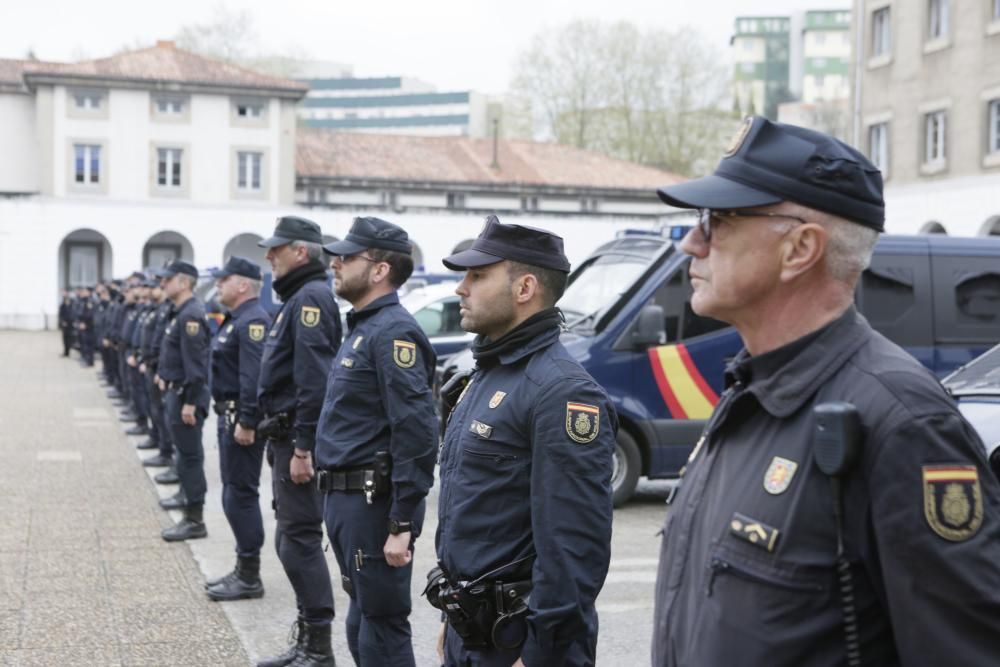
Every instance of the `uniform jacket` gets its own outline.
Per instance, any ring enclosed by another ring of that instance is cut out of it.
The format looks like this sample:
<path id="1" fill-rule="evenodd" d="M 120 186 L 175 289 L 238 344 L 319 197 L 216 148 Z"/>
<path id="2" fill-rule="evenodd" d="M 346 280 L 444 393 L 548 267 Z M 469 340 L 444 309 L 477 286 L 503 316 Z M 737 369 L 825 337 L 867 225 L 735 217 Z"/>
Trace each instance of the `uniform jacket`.
<path id="1" fill-rule="evenodd" d="M 168 382 L 183 385 L 182 394 L 183 404 L 196 405 L 207 410 L 208 406 L 207 378 L 209 363 L 209 348 L 210 338 L 203 303 L 193 296 L 177 308 L 176 314 L 165 329 L 157 372 L 160 378 Z"/>
<path id="2" fill-rule="evenodd" d="M 72 323 L 74 318 L 73 313 L 73 303 L 71 299 L 67 297 L 62 300 L 59 307 L 58 312 L 59 327 L 62 329 L 67 329 L 72 328 Z"/>
<path id="3" fill-rule="evenodd" d="M 413 317 L 400 305 L 397 294 L 393 292 L 374 301 L 358 311 L 347 313 L 349 331 L 331 368 L 317 434 L 316 461 L 320 468 L 371 468 L 377 450 L 389 451 L 393 460 L 392 479 L 393 485 L 390 518 L 408 522 L 432 485 L 438 438 L 431 387 L 437 358 L 432 347 Z"/>
<path id="4" fill-rule="evenodd" d="M 502 353 L 497 364 L 477 368 L 465 392 L 452 412 L 441 451 L 439 517 L 436 541 L 438 556 L 454 579 L 468 581 L 520 559 L 535 556 L 529 573 L 533 584 L 529 602 L 528 637 L 521 654 L 527 666 L 593 664 L 598 622 L 594 605 L 609 567 L 612 509 L 610 478 L 618 418 L 605 392 L 569 354 L 558 340 L 557 326 L 515 349 Z"/>
<path id="5" fill-rule="evenodd" d="M 836 573 L 837 537 L 831 481 L 814 465 L 814 405 L 844 400 L 858 407 L 862 428 L 861 457 L 844 481 L 844 550 L 851 567 L 863 665 L 991 665 L 1000 657 L 1000 490 L 985 461 L 982 443 L 933 376 L 909 355 L 870 328 L 853 307 L 830 325 L 790 345 L 751 359 L 744 350 L 727 369 L 727 388 L 688 467 L 665 524 L 656 592 L 653 650 L 653 666 L 707 666 L 755 665 L 808 667 L 847 665 L 840 589 Z"/>
<path id="6" fill-rule="evenodd" d="M 213 397 L 217 402 L 234 401 L 238 403 L 237 422 L 254 430 L 260 418 L 257 404 L 257 385 L 260 373 L 260 363 L 266 332 L 271 320 L 266 311 L 261 307 L 256 297 L 246 301 L 233 311 L 227 314 L 212 342 L 211 355 L 212 362 L 211 391 Z"/>
<path id="7" fill-rule="evenodd" d="M 314 450 L 317 421 L 323 404 L 327 376 L 341 339 L 341 325 L 338 307 L 323 272 L 318 272 L 308 263 L 300 275 L 308 278 L 285 299 L 266 336 L 258 387 L 258 406 L 264 415 L 288 413 L 293 416 L 296 447 L 303 450 Z M 296 279 L 290 272 L 284 278 Z"/>

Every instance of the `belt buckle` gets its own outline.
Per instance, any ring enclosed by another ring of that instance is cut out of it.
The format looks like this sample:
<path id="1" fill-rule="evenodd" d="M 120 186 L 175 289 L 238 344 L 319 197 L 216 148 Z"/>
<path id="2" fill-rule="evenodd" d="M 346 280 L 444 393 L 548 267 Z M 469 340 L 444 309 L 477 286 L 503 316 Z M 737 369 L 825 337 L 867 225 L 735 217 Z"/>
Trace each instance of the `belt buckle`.
<path id="1" fill-rule="evenodd" d="M 329 471 L 321 469 L 316 472 L 317 489 L 321 492 L 326 492 L 330 489 L 328 487 Z"/>
<path id="2" fill-rule="evenodd" d="M 364 473 L 364 479 L 363 488 L 367 504 L 372 506 L 373 502 L 373 495 L 375 491 L 374 475 L 374 471 L 366 471 Z"/>

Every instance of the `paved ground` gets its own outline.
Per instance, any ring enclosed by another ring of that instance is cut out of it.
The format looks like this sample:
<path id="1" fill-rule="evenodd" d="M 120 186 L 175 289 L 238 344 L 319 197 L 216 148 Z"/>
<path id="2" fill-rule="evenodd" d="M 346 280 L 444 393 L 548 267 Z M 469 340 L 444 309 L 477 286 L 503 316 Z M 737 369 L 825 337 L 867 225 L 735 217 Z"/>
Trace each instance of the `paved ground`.
<path id="1" fill-rule="evenodd" d="M 209 493 L 205 513 L 210 538 L 183 544 L 165 544 L 159 531 L 180 516 L 158 509 L 156 498 L 174 493 L 176 486 L 157 486 L 148 478 L 158 470 L 139 467 L 135 439 L 124 435 L 114 409 L 97 384 L 93 370 L 59 357 L 60 343 L 56 334 L 0 332 L 5 361 L 0 367 L 0 458 L 0 626 L 0 665 L 246 665 L 285 648 L 295 601 L 273 550 L 268 469 L 263 472 L 262 497 L 268 541 L 261 559 L 266 595 L 262 600 L 221 603 L 209 602 L 202 592 L 203 579 L 228 572 L 234 561 L 232 537 L 221 509 L 214 417 L 206 423 L 205 440 Z M 658 538 L 656 534 L 664 517 L 665 483 L 642 483 L 637 499 L 615 514 L 612 567 L 598 603 L 601 627 L 597 664 L 629 667 L 648 663 Z M 426 572 L 435 564 L 432 547 L 437 490 L 429 498 L 426 536 L 418 540 L 413 583 L 415 651 L 418 665 L 436 666 L 435 640 L 440 626 L 437 613 L 420 597 Z M 351 664 L 342 628 L 348 597 L 335 585 L 337 615 L 333 645 L 341 665 Z M 327 556 L 335 583 L 340 577 L 331 553 Z"/>

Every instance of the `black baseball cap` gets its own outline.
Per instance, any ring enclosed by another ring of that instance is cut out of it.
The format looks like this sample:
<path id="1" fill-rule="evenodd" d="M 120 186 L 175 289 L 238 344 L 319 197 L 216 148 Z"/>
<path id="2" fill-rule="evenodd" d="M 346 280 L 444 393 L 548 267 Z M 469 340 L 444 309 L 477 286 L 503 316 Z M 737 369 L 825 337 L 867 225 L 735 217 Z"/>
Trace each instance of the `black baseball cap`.
<path id="1" fill-rule="evenodd" d="M 214 279 L 221 279 L 233 275 L 239 275 L 254 280 L 261 280 L 262 274 L 260 266 L 256 263 L 246 258 L 235 256 L 231 256 L 223 268 L 214 270 L 210 273 Z"/>
<path id="2" fill-rule="evenodd" d="M 397 225 L 375 217 L 356 217 L 345 239 L 324 246 L 324 251 L 330 255 L 345 256 L 357 254 L 369 248 L 383 249 L 408 255 L 412 254 L 412 247 L 409 241 L 407 232 Z"/>
<path id="3" fill-rule="evenodd" d="M 259 247 L 267 248 L 278 247 L 296 241 L 300 241 L 321 244 L 322 240 L 321 227 L 316 223 L 307 219 L 295 216 L 285 216 L 278 219 L 273 236 L 257 243 Z"/>
<path id="4" fill-rule="evenodd" d="M 182 260 L 175 260 L 168 265 L 154 272 L 154 275 L 159 278 L 168 278 L 180 273 L 188 275 L 197 279 L 198 275 L 198 271 L 195 266 Z"/>
<path id="5" fill-rule="evenodd" d="M 881 173 L 862 153 L 838 139 L 817 131 L 792 125 L 777 123 L 755 116 L 746 119 L 712 175 L 658 189 L 658 194 L 665 203 L 680 208 L 736 209 L 757 207 L 789 201 L 838 216 L 879 231 L 884 231 L 885 208 Z"/>
<path id="6" fill-rule="evenodd" d="M 570 272 L 570 264 L 564 253 L 562 238 L 545 230 L 522 225 L 501 223 L 495 214 L 486 217 L 484 228 L 469 249 L 453 254 L 442 261 L 447 268 L 457 271 L 493 264 L 505 260 L 509 260 L 543 268 L 566 272 Z"/>

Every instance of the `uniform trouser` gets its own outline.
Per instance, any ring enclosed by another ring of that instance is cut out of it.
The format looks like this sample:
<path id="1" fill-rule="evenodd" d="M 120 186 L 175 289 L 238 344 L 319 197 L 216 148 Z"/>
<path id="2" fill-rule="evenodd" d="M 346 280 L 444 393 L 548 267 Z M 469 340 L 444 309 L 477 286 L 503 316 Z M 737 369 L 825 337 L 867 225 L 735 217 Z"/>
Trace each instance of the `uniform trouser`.
<path id="1" fill-rule="evenodd" d="M 131 400 L 130 383 L 128 380 L 127 372 L 129 367 L 127 364 L 127 354 L 123 346 L 116 351 L 117 363 L 117 386 L 125 401 L 127 402 Z"/>
<path id="2" fill-rule="evenodd" d="M 334 604 L 328 566 L 322 549 L 323 529 L 323 499 L 315 483 L 295 484 L 290 478 L 290 462 L 295 448 L 292 440 L 281 442 L 270 440 L 267 445 L 270 449 L 269 462 L 272 466 L 272 484 L 276 518 L 275 545 L 278 556 L 295 593 L 299 614 L 305 622 L 314 625 L 327 625 L 334 619 Z"/>
<path id="3" fill-rule="evenodd" d="M 158 386 L 153 380 L 156 371 L 147 367 L 147 373 L 143 375 L 149 400 L 150 431 L 149 436 L 151 441 L 157 444 L 161 455 L 168 458 L 173 456 L 173 448 L 168 430 L 164 420 L 163 395 Z"/>
<path id="4" fill-rule="evenodd" d="M 442 667 L 510 667 L 520 656 L 520 648 L 508 649 L 497 649 L 493 648 L 482 650 L 465 648 L 461 638 L 449 624 L 446 631 L 445 646 L 445 659 Z"/>
<path id="5" fill-rule="evenodd" d="M 384 560 L 383 549 L 388 536 L 388 523 L 391 500 L 388 496 L 374 499 L 370 506 L 362 493 L 333 492 L 326 495 L 324 516 L 328 534 L 338 562 L 345 590 L 351 598 L 346 623 L 347 641 L 355 663 L 363 667 L 407 667 L 415 665 L 408 617 L 411 610 L 410 584 L 412 575 L 412 563 L 399 568 L 389 566 Z M 425 506 L 422 501 L 412 519 L 418 534 L 423 523 Z M 364 556 L 361 568 L 357 568 L 356 558 L 359 549 Z"/>
<path id="6" fill-rule="evenodd" d="M 131 393 L 133 406 L 136 413 L 140 418 L 140 424 L 144 423 L 148 417 L 149 413 L 149 407 L 145 384 L 142 373 L 135 367 L 128 367 L 129 378 L 131 383 Z"/>
<path id="7" fill-rule="evenodd" d="M 65 357 L 69 355 L 72 347 L 73 339 L 73 332 L 72 328 L 64 326 L 65 327 L 61 327 L 62 339 Z"/>
<path id="8" fill-rule="evenodd" d="M 102 347 L 102 352 L 104 359 L 105 368 L 104 371 L 106 381 L 117 388 L 117 380 L 118 376 L 117 363 L 117 354 L 113 347 L 106 348 Z"/>
<path id="9" fill-rule="evenodd" d="M 182 398 L 177 389 L 169 389 L 165 395 L 165 411 L 166 419 L 177 454 L 176 461 L 177 474 L 180 482 L 180 488 L 190 505 L 203 505 L 207 487 L 204 469 L 204 453 L 202 441 L 202 433 L 206 412 L 202 407 L 196 408 L 196 423 L 192 425 L 184 424 L 181 418 Z"/>
<path id="10" fill-rule="evenodd" d="M 81 356 L 84 362 L 88 365 L 92 365 L 94 360 L 94 334 L 91 329 L 87 329 L 80 332 L 80 336 Z"/>
<path id="11" fill-rule="evenodd" d="M 265 443 L 259 440 L 247 446 L 237 443 L 233 437 L 235 425 L 226 415 L 219 415 L 218 420 L 218 441 L 222 490 L 222 503 L 225 515 L 230 525 L 235 538 L 237 555 L 242 558 L 258 557 L 264 541 L 263 521 L 259 503 L 259 484 Z"/>

